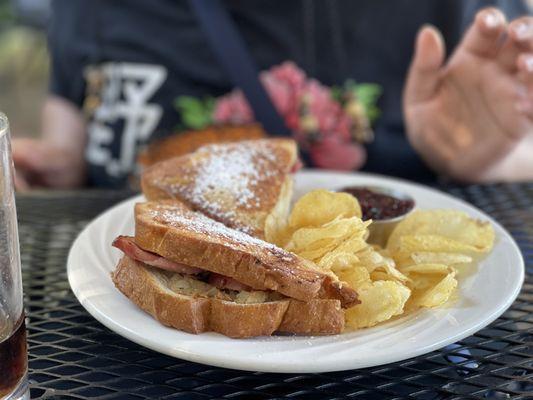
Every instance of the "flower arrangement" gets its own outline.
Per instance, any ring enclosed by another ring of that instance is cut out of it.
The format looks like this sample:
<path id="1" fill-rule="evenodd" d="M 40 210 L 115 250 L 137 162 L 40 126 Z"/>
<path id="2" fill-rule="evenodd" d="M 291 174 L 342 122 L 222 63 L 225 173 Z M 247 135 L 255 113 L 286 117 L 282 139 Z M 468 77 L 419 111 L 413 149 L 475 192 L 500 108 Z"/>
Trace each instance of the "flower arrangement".
<path id="1" fill-rule="evenodd" d="M 308 153 L 311 160 L 316 167 L 344 170 L 351 170 L 360 168 L 366 160 L 366 154 L 362 144 L 371 141 L 373 137 L 371 123 L 380 115 L 376 103 L 381 93 L 380 85 L 365 83 L 357 83 L 351 80 L 340 86 L 329 87 L 308 76 L 292 62 L 287 61 L 260 74 L 260 78 L 275 107 L 282 117 L 303 151 Z M 181 96 L 176 99 L 176 107 L 186 128 L 195 129 L 202 129 L 210 125 L 241 125 L 255 122 L 253 112 L 241 90 L 236 89 L 231 92 L 218 98 L 199 99 L 187 96 Z"/>

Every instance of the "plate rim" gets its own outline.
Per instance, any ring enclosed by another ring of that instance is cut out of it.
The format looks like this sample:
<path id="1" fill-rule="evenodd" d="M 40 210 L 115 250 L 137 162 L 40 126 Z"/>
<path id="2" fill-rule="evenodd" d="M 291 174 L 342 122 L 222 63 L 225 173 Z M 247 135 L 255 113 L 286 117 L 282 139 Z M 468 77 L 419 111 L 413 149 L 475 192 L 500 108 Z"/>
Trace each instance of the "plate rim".
<path id="1" fill-rule="evenodd" d="M 437 350 L 447 345 L 461 340 L 484 328 L 493 322 L 499 317 L 511 306 L 518 296 L 522 288 L 525 277 L 525 262 L 521 251 L 511 234 L 496 220 L 490 215 L 466 201 L 438 189 L 404 179 L 376 174 L 360 172 L 355 173 L 326 170 L 304 170 L 297 174 L 311 175 L 341 175 L 349 177 L 356 177 L 374 178 L 414 186 L 421 190 L 444 197 L 448 200 L 459 203 L 466 208 L 472 209 L 481 214 L 497 227 L 503 234 L 518 256 L 519 263 L 516 267 L 518 271 L 518 282 L 513 291 L 497 309 L 492 310 L 490 316 L 466 329 L 457 331 L 454 335 L 418 348 L 407 353 L 398 352 L 395 356 L 389 357 L 385 355 L 375 358 L 373 362 L 358 366 L 351 363 L 338 361 L 333 364 L 313 363 L 293 365 L 285 364 L 281 366 L 263 359 L 250 360 L 209 354 L 192 352 L 176 347 L 170 349 L 164 345 L 144 337 L 141 333 L 137 333 L 122 326 L 103 313 L 88 300 L 80 299 L 80 288 L 76 287 L 72 271 L 75 253 L 81 245 L 83 237 L 103 219 L 128 203 L 145 199 L 142 194 L 132 196 L 123 200 L 102 212 L 92 219 L 77 236 L 72 244 L 67 257 L 67 274 L 70 287 L 78 301 L 91 316 L 115 333 L 137 344 L 162 354 L 188 361 L 219 367 L 247 371 L 289 373 L 313 373 L 343 371 L 377 366 L 409 359 Z"/>

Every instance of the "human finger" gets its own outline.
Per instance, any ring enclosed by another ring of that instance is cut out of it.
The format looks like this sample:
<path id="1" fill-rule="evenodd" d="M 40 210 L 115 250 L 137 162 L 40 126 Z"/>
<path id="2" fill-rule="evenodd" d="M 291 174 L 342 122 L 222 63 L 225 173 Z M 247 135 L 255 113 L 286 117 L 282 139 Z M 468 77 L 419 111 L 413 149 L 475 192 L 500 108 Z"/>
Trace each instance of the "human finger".
<path id="1" fill-rule="evenodd" d="M 504 68 L 510 71 L 515 72 L 517 69 L 517 60 L 520 55 L 525 52 L 533 52 L 533 17 L 521 17 L 510 22 L 508 27 L 505 41 L 498 55 L 498 63 Z"/>
<path id="2" fill-rule="evenodd" d="M 411 104 L 423 102 L 431 98 L 437 90 L 439 83 L 440 72 L 444 61 L 445 53 L 444 43 L 439 31 L 435 28 L 430 26 L 424 26 L 419 32 L 415 44 L 415 53 L 409 69 L 406 86 L 404 100 L 406 104 Z"/>
<path id="3" fill-rule="evenodd" d="M 516 60 L 516 68 L 518 72 L 518 77 L 529 89 L 530 94 L 533 94 L 533 51 L 528 53 L 523 53 L 518 56 Z"/>
<path id="4" fill-rule="evenodd" d="M 495 57 L 502 45 L 507 23 L 504 15 L 499 9 L 490 7 L 483 9 L 477 13 L 473 22 L 465 34 L 457 50 L 463 49 L 476 55 L 482 57 Z"/>
<path id="5" fill-rule="evenodd" d="M 528 16 L 524 16 L 516 19 L 512 21 L 509 25 L 508 33 L 510 40 L 514 42 L 519 46 L 520 46 L 524 49 L 533 50 L 533 17 Z"/>

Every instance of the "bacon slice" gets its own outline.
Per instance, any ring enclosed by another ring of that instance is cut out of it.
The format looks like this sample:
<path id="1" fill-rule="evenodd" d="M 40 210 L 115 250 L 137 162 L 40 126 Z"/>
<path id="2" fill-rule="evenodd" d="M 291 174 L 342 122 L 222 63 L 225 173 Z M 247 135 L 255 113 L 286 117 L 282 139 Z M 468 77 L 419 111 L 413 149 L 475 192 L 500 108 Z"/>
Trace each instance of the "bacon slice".
<path id="1" fill-rule="evenodd" d="M 144 263 L 148 265 L 169 271 L 174 272 L 193 275 L 203 271 L 199 268 L 198 268 L 182 264 L 171 261 L 154 253 L 141 249 L 134 241 L 133 237 L 123 236 L 118 236 L 112 243 L 113 246 L 123 251 L 128 256 L 131 258 Z"/>
<path id="2" fill-rule="evenodd" d="M 209 276 L 208 283 L 220 289 L 226 289 L 238 291 L 249 291 L 253 290 L 252 288 L 239 282 L 232 278 L 228 277 L 215 273 L 211 273 Z"/>

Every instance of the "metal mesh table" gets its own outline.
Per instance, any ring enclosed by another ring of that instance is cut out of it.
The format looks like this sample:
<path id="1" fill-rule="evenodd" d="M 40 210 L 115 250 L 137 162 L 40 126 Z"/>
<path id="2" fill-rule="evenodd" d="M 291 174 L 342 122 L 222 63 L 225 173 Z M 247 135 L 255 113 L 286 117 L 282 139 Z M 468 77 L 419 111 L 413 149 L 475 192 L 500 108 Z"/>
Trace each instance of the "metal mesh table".
<path id="1" fill-rule="evenodd" d="M 179 360 L 153 352 L 126 340 L 101 325 L 82 308 L 70 290 L 66 275 L 66 258 L 70 245 L 80 230 L 97 214 L 128 195 L 122 192 L 43 193 L 18 197 L 22 259 L 29 333 L 31 398 L 56 399 L 202 399 L 214 398 L 233 399 L 270 399 L 281 398 L 304 399 L 398 399 L 402 398 L 433 399 L 463 399 L 474 398 L 497 399 L 533 399 L 533 183 L 526 184 L 457 187 L 448 185 L 443 189 L 476 205 L 494 217 L 510 231 L 522 250 L 528 271 L 525 285 L 518 299 L 504 315 L 488 327 L 455 345 L 417 358 L 375 368 L 323 374 L 279 374 L 246 372 L 217 368 Z"/>

